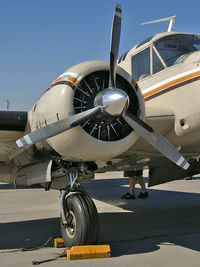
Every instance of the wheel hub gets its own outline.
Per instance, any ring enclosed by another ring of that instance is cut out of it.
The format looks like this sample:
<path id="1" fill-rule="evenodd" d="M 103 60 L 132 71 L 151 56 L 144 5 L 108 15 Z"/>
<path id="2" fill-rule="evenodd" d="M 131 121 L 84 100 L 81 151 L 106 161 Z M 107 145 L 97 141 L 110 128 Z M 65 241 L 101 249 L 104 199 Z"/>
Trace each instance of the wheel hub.
<path id="1" fill-rule="evenodd" d="M 68 235 L 71 239 L 75 237 L 76 233 L 76 221 L 74 213 L 71 211 L 69 211 L 68 214 L 67 220 L 66 231 Z"/>

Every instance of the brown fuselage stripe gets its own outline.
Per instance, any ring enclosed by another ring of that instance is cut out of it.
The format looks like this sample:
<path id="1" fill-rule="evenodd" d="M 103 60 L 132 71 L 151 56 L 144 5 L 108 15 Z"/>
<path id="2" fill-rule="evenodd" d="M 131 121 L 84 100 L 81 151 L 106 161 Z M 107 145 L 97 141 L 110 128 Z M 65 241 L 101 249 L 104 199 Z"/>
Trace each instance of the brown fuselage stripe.
<path id="1" fill-rule="evenodd" d="M 143 100 L 148 101 L 167 92 L 171 91 L 180 87 L 186 85 L 195 81 L 200 80 L 200 76 L 195 77 L 193 78 L 182 82 L 166 88 L 167 89 L 163 89 L 163 90 L 156 93 L 145 98 L 145 99 Z"/>

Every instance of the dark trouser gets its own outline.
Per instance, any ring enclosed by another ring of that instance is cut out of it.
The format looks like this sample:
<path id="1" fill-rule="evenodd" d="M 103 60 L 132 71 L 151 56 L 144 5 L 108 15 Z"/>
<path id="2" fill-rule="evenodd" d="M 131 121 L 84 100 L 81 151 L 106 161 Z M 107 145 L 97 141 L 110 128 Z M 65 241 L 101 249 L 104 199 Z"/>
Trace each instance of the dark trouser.
<path id="1" fill-rule="evenodd" d="M 143 174 L 143 170 L 132 170 L 130 171 L 124 171 L 124 177 L 133 177 L 142 176 Z"/>

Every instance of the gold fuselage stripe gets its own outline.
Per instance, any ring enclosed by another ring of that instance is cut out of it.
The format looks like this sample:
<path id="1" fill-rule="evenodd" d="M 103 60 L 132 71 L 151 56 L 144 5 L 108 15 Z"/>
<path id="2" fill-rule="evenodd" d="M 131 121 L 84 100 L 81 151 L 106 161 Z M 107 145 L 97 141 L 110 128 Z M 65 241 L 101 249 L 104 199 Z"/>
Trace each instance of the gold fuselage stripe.
<path id="1" fill-rule="evenodd" d="M 176 79 L 161 86 L 152 90 L 151 91 L 144 94 L 143 95 L 146 101 L 147 100 L 148 100 L 159 95 L 169 89 L 172 88 L 174 89 L 185 84 L 185 82 L 189 82 L 191 79 L 191 83 L 194 79 L 195 78 L 200 78 L 200 71 L 197 71 L 197 72 L 189 74 L 183 77 L 179 78 Z"/>

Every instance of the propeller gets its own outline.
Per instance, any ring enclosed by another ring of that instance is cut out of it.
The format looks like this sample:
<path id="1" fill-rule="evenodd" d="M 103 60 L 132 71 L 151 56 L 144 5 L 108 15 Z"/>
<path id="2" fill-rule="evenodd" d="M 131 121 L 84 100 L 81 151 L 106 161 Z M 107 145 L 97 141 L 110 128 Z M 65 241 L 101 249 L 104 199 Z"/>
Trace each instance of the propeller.
<path id="1" fill-rule="evenodd" d="M 92 117 L 101 113 L 105 116 L 122 116 L 129 125 L 141 136 L 157 150 L 170 160 L 176 164 L 184 169 L 188 169 L 189 164 L 183 156 L 163 137 L 144 122 L 137 117 L 127 112 L 128 107 L 129 103 L 129 98 L 127 94 L 122 90 L 116 88 L 116 70 L 119 47 L 120 40 L 121 26 L 121 6 L 117 3 L 115 10 L 112 27 L 111 39 L 110 58 L 109 88 L 104 90 L 97 95 L 94 101 L 94 105 L 95 107 L 88 110 L 71 116 L 65 119 L 61 120 L 30 133 L 18 140 L 16 142 L 19 147 L 36 143 L 54 136 L 59 134 L 72 128 L 86 121 Z"/>
<path id="2" fill-rule="evenodd" d="M 16 143 L 19 147 L 24 147 L 24 146 L 33 144 L 44 140 L 59 134 L 68 130 L 78 125 L 83 122 L 87 121 L 90 118 L 94 116 L 99 114 L 104 107 L 102 106 L 98 106 L 83 112 L 76 114 L 64 119 L 51 124 L 32 132 L 17 140 Z"/>
<path id="3" fill-rule="evenodd" d="M 176 148 L 171 145 L 168 141 L 157 132 L 154 130 L 147 124 L 134 115 L 131 114 L 127 112 L 123 117 L 128 124 L 141 136 L 150 144 L 157 150 L 174 163 L 179 166 L 186 170 L 189 166 L 189 164 L 184 157 L 180 154 Z"/>
<path id="4" fill-rule="evenodd" d="M 117 4 L 115 9 L 112 27 L 111 36 L 110 58 L 110 63 L 109 82 L 109 88 L 116 88 L 116 68 L 118 56 L 119 47 L 121 31 L 121 5 Z"/>
<path id="5" fill-rule="evenodd" d="M 164 138 L 158 133 L 154 130 L 148 125 L 137 117 L 127 112 L 126 113 L 128 106 L 129 102 L 128 95 L 121 96 L 120 101 L 123 97 L 124 103 L 124 109 L 119 108 L 120 113 L 128 124 L 141 136 L 157 150 L 174 163 L 179 166 L 186 170 L 189 166 L 189 164 L 179 152 Z M 122 95 L 122 90 L 116 88 L 116 68 L 119 48 L 121 28 L 121 6 L 117 3 L 115 10 L 113 21 L 111 39 L 110 63 L 109 84 L 109 89 L 105 90 L 97 95 L 95 99 L 95 104 L 96 106 L 100 104 L 103 105 L 108 104 L 108 98 L 109 91 L 113 91 L 113 95 L 114 94 Z M 108 113 L 106 114 L 118 116 L 119 115 L 116 111 L 114 103 L 118 103 L 114 100 L 112 104 L 110 102 L 106 109 L 103 111 Z M 113 113 L 114 109 L 115 111 L 114 115 Z"/>

